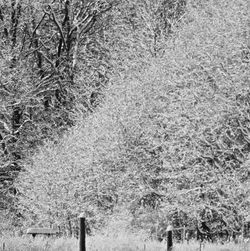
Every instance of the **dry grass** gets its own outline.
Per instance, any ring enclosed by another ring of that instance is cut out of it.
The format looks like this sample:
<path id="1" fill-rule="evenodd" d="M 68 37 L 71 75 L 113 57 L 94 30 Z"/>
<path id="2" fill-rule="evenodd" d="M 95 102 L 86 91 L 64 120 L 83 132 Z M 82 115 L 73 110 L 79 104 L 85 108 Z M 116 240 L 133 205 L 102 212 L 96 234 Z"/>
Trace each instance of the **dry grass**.
<path id="1" fill-rule="evenodd" d="M 2 237 L 0 240 L 0 251 L 4 250 L 5 251 L 78 251 L 78 240 L 71 238 L 47 239 L 49 238 L 37 238 L 33 239 L 28 237 Z M 100 236 L 89 237 L 87 240 L 87 251 L 155 251 L 166 251 L 166 243 L 162 243 L 151 241 L 144 241 L 139 238 L 127 235 L 128 236 L 107 237 L 99 235 Z M 200 249 L 203 251 L 250 251 L 250 243 L 238 244 L 228 243 L 224 245 L 206 244 Z M 176 244 L 173 251 L 199 251 L 200 247 L 199 243 L 195 242 L 188 244 Z M 3 250 L 3 243 L 5 243 L 5 247 Z"/>

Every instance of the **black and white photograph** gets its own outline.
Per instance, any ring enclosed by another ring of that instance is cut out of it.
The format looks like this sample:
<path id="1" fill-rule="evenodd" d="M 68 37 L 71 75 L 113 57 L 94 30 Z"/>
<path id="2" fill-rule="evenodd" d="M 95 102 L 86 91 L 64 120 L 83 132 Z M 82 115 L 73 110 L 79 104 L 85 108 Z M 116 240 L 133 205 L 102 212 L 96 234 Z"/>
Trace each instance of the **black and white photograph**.
<path id="1" fill-rule="evenodd" d="M 0 251 L 250 251 L 250 0 L 0 0 Z"/>

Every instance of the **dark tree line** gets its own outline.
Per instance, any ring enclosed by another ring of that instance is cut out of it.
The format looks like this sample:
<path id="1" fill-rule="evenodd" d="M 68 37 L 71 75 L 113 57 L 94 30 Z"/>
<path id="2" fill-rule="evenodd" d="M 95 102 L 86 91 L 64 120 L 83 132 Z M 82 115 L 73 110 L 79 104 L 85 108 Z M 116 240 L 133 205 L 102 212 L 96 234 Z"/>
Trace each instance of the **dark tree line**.
<path id="1" fill-rule="evenodd" d="M 99 54 L 95 55 L 86 48 L 92 43 L 94 48 L 99 46 L 95 37 L 106 28 L 103 23 L 103 15 L 111 9 L 113 2 L 99 1 L 25 1 L 12 0 L 1 2 L 0 11 L 0 33 L 1 39 L 0 46 L 1 50 L 0 57 L 1 72 L 0 89 L 0 118 L 1 168 L 0 172 L 1 182 L 1 209 L 9 208 L 9 199 L 15 192 L 14 181 L 22 167 L 22 161 L 40 145 L 46 139 L 55 139 L 74 124 L 76 103 L 84 105 L 86 114 L 93 108 L 98 98 L 96 94 L 97 83 L 101 81 L 104 86 L 108 78 L 99 72 L 98 65 L 94 67 L 90 63 L 89 67 L 79 65 L 82 56 L 99 62 Z M 88 77 L 95 72 L 99 73 L 94 81 L 88 83 Z M 86 80 L 77 80 L 81 70 L 86 76 Z"/>

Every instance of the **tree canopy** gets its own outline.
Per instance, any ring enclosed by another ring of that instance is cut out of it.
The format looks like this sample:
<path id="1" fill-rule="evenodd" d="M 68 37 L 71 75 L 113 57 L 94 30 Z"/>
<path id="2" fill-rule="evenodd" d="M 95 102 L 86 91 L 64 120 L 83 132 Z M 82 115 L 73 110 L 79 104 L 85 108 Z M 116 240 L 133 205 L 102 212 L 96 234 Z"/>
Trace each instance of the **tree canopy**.
<path id="1" fill-rule="evenodd" d="M 2 168 L 13 165 L 19 168 L 17 178 L 13 179 L 14 195 L 14 207 L 27 225 L 38 224 L 58 224 L 63 229 L 72 233 L 77 226 L 76 218 L 82 211 L 88 216 L 90 227 L 99 229 L 107 223 L 104 216 L 111 217 L 126 210 L 132 215 L 131 226 L 137 228 L 152 229 L 156 222 L 163 224 L 171 222 L 175 226 L 196 226 L 200 221 L 205 222 L 215 231 L 227 230 L 239 232 L 249 213 L 250 205 L 249 195 L 250 151 L 249 26 L 246 0 L 234 1 L 164 1 L 127 1 L 122 2 L 82 1 L 41 1 L 28 5 L 23 1 L 11 1 L 12 5 L 4 4 L 7 14 L 0 12 L 3 50 L 1 60 L 2 81 L 0 91 L 6 94 L 1 96 L 0 139 L 2 143 Z M 15 30 L 15 24 L 23 28 L 22 32 Z M 12 15 L 12 19 L 7 22 L 6 14 Z"/>

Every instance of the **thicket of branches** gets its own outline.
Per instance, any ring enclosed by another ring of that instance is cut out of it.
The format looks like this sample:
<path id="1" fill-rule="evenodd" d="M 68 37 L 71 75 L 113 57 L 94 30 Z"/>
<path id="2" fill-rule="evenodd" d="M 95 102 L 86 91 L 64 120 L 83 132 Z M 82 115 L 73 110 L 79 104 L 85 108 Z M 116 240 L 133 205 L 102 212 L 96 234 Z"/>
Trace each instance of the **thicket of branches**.
<path id="1" fill-rule="evenodd" d="M 98 95 L 107 82 L 107 64 L 108 58 L 105 51 L 102 47 L 103 33 L 108 26 L 105 22 L 104 15 L 110 10 L 112 2 L 104 1 L 51 1 L 8 0 L 0 2 L 0 51 L 1 78 L 0 83 L 0 139 L 1 143 L 0 162 L 1 195 L 0 202 L 0 209 L 16 214 L 14 199 L 16 195 L 15 179 L 23 168 L 23 164 L 36 149 L 43 144 L 44 140 L 50 140 L 54 141 L 75 123 L 77 106 L 81 106 L 85 116 L 93 111 L 93 108 L 100 98 Z"/>
<path id="2" fill-rule="evenodd" d="M 105 220 L 126 210 L 131 216 L 130 225 L 134 228 L 150 229 L 153 234 L 156 225 L 160 228 L 171 222 L 175 227 L 184 226 L 194 227 L 201 222 L 206 222 L 213 231 L 221 232 L 225 229 L 236 232 L 240 230 L 250 208 L 249 187 L 250 136 L 249 29 L 246 0 L 234 1 L 155 1 L 127 1 L 120 3 L 110 2 L 103 5 L 90 0 L 86 6 L 80 5 L 81 1 L 56 1 L 50 5 L 37 5 L 25 15 L 19 15 L 35 22 L 34 28 L 26 28 L 30 33 L 23 32 L 18 45 L 5 50 L 1 60 L 3 75 L 0 91 L 10 92 L 2 97 L 1 120 L 2 163 L 15 163 L 22 170 L 13 183 L 16 189 L 13 210 L 18 213 L 23 225 L 59 225 L 63 231 L 73 233 L 76 227 L 78 214 L 84 212 L 89 220 L 90 227 L 99 229 L 106 224 Z M 22 114 L 17 124 L 13 123 L 16 114 Z M 24 114 L 29 109 L 33 112 L 27 120 Z M 72 15 L 67 19 L 66 11 L 70 6 Z M 14 156 L 19 150 L 21 157 Z M 75 31 L 75 22 L 80 22 Z M 67 37 L 71 45 L 67 48 Z M 21 7 L 20 13 L 26 9 Z M 78 29 L 83 29 L 83 35 Z"/>

